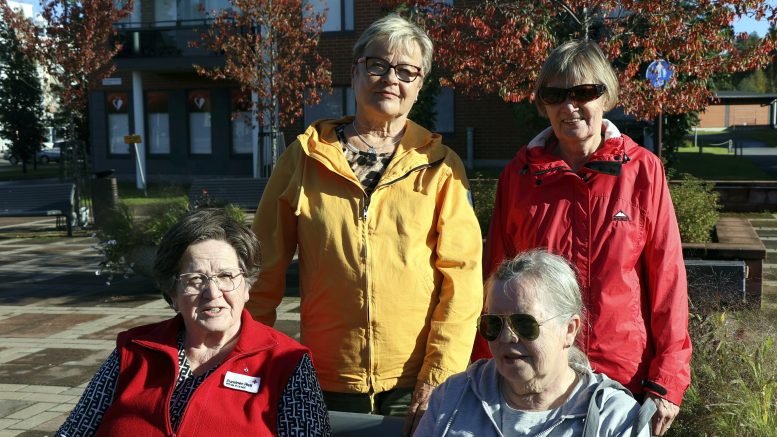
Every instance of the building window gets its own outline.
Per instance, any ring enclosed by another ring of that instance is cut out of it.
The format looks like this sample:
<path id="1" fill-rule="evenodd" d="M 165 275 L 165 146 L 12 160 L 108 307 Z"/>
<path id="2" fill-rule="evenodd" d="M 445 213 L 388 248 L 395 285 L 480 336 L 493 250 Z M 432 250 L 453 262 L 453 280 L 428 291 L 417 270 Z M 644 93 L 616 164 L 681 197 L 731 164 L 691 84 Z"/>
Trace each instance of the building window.
<path id="1" fill-rule="evenodd" d="M 148 92 L 146 95 L 147 108 L 148 142 L 150 154 L 170 154 L 170 135 L 169 112 L 168 106 L 169 96 L 167 92 Z"/>
<path id="2" fill-rule="evenodd" d="M 128 93 L 124 92 L 115 92 L 106 94 L 107 101 L 108 127 L 108 132 L 109 154 L 125 155 L 129 153 L 129 146 L 124 141 L 124 136 L 129 135 L 129 130 Z"/>
<path id="3" fill-rule="evenodd" d="M 156 0 L 153 2 L 154 18 L 153 22 L 167 22 L 171 24 L 178 20 L 177 0 Z"/>
<path id="4" fill-rule="evenodd" d="M 322 13 L 326 11 L 327 15 L 326 21 L 322 28 L 322 32 L 347 31 L 354 31 L 354 0 L 309 0 L 313 7 L 314 13 Z"/>
<path id="5" fill-rule="evenodd" d="M 210 16 L 212 11 L 218 11 L 231 8 L 231 4 L 229 0 L 179 0 L 179 12 L 181 20 L 202 20 Z M 204 12 L 200 12 L 200 5 L 204 8 Z"/>
<path id="6" fill-rule="evenodd" d="M 245 99 L 241 101 L 242 93 L 238 90 L 233 90 L 231 99 L 232 119 L 231 123 L 232 131 L 232 152 L 236 154 L 248 154 L 252 153 L 252 140 L 253 136 L 252 121 L 252 113 L 250 110 L 250 106 Z"/>
<path id="7" fill-rule="evenodd" d="M 309 125 L 316 120 L 328 118 L 330 119 L 343 117 L 345 115 L 353 115 L 355 112 L 355 98 L 352 87 L 333 87 L 331 94 L 323 96 L 318 104 L 314 105 L 305 105 L 304 111 L 305 125 Z"/>
<path id="8" fill-rule="evenodd" d="M 203 90 L 197 90 L 188 92 L 187 105 L 189 116 L 189 131 L 190 153 L 195 155 L 202 154 L 212 154 L 211 123 L 211 111 L 210 92 Z"/>
<path id="9" fill-rule="evenodd" d="M 450 88 L 441 88 L 436 100 L 435 107 L 436 117 L 434 129 L 435 132 L 446 133 L 453 133 L 455 128 L 454 121 L 454 90 Z"/>

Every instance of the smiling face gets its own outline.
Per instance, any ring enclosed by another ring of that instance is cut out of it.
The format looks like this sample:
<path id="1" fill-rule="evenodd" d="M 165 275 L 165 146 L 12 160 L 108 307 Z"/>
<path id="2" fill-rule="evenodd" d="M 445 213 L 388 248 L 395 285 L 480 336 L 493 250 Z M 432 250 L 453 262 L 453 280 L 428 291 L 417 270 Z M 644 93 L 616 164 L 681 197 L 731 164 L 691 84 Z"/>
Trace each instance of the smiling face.
<path id="1" fill-rule="evenodd" d="M 213 280 L 207 282 L 200 293 L 192 296 L 184 294 L 185 285 L 177 280 L 175 291 L 172 295 L 173 305 L 182 315 L 188 335 L 203 338 L 212 334 L 223 335 L 230 337 L 238 332 L 240 328 L 242 310 L 249 297 L 248 288 L 244 278 L 241 278 L 240 284 L 234 291 L 222 292 Z M 216 275 L 222 272 L 240 270 L 237 254 L 232 246 L 226 242 L 218 240 L 207 240 L 189 246 L 181 260 L 179 273 L 203 273 L 209 275 Z"/>
<path id="2" fill-rule="evenodd" d="M 355 64 L 352 68 L 352 84 L 354 89 L 358 112 L 370 119 L 378 121 L 389 121 L 393 119 L 406 118 L 410 111 L 417 97 L 423 82 L 423 76 L 417 77 L 413 82 L 409 83 L 398 80 L 394 68 L 382 76 L 374 76 L 367 73 L 365 62 Z M 410 43 L 408 48 L 390 51 L 385 41 L 377 40 L 365 49 L 362 57 L 375 57 L 383 59 L 392 65 L 407 64 L 420 67 L 422 63 L 422 57 L 421 50 L 415 42 Z"/>
<path id="3" fill-rule="evenodd" d="M 563 317 L 545 321 L 557 315 L 548 312 L 537 297 L 544 291 L 534 286 L 533 281 L 523 281 L 519 279 L 505 287 L 505 283 L 497 280 L 493 282 L 493 288 L 489 291 L 486 306 L 488 314 L 506 314 L 519 313 L 532 315 L 541 324 L 538 338 L 532 341 L 521 339 L 514 335 L 506 323 L 497 339 L 488 343 L 494 358 L 497 370 L 505 381 L 516 394 L 541 393 L 551 384 L 559 380 L 568 368 L 568 346 L 573 344 L 577 326 L 574 318 L 567 321 Z"/>
<path id="4" fill-rule="evenodd" d="M 568 97 L 564 102 L 556 104 L 545 104 L 544 109 L 550 121 L 555 135 L 562 145 L 578 146 L 583 144 L 587 150 L 595 149 L 599 145 L 601 138 L 602 121 L 604 109 L 604 95 L 588 102 L 577 102 Z M 599 83 L 590 79 L 575 80 L 555 78 L 548 82 L 545 86 L 559 88 L 568 88 L 578 85 Z"/>

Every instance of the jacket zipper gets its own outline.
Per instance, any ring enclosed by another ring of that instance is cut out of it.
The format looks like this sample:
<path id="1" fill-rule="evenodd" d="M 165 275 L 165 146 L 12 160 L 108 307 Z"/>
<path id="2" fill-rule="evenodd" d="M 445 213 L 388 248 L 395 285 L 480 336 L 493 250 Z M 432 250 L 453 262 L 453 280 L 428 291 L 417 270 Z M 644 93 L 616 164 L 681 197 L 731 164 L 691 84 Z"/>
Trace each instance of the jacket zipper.
<path id="1" fill-rule="evenodd" d="M 371 313 L 372 302 L 369 281 L 369 272 L 370 266 L 368 260 L 368 225 L 367 220 L 370 201 L 370 197 L 365 194 L 363 198 L 362 213 L 362 235 L 363 243 L 362 256 L 364 267 L 364 271 L 365 289 L 367 293 L 367 309 L 368 361 L 368 372 L 367 377 L 368 393 L 370 401 L 370 408 L 373 413 L 375 412 L 373 378 L 374 374 L 373 363 L 373 349 L 371 344 L 373 340 L 373 327 Z M 429 168 L 442 162 L 444 158 L 434 162 L 413 167 L 401 176 L 395 179 L 379 185 L 373 190 L 373 194 L 380 188 L 389 186 L 406 178 L 414 172 L 425 168 Z"/>

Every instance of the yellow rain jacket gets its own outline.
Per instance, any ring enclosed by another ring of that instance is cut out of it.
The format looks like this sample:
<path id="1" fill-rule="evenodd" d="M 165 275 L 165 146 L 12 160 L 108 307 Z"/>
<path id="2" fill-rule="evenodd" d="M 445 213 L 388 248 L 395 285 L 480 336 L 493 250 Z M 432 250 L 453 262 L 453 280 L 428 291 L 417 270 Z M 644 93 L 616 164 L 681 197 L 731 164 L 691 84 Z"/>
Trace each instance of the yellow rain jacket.
<path id="1" fill-rule="evenodd" d="M 413 387 L 417 380 L 438 386 L 450 375 L 463 371 L 468 364 L 475 333 L 476 319 L 482 308 L 481 233 L 468 194 L 468 182 L 460 157 L 440 142 L 441 137 L 410 121 L 393 157 L 373 194 L 368 198 L 346 160 L 333 128 L 352 121 L 351 117 L 338 120 L 324 120 L 314 123 L 282 154 L 269 180 L 252 225 L 262 245 L 263 270 L 253 287 L 247 307 L 256 319 L 272 326 L 285 289 L 285 273 L 298 246 L 299 250 L 301 309 L 301 342 L 310 348 L 320 384 L 324 390 L 347 393 L 377 393 L 398 387 Z"/>

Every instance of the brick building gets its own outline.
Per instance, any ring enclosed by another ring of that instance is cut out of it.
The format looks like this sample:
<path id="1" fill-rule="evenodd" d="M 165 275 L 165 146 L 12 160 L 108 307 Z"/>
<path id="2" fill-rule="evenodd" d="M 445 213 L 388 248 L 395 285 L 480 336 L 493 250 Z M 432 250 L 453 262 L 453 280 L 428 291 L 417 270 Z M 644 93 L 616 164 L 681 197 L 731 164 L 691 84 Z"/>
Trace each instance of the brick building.
<path id="1" fill-rule="evenodd" d="M 140 134 L 144 142 L 138 145 L 140 158 L 149 180 L 188 180 L 194 177 L 209 175 L 250 176 L 252 172 L 252 132 L 241 119 L 231 120 L 236 88 L 233 83 L 213 81 L 197 75 L 191 65 L 214 66 L 224 60 L 204 50 L 189 48 L 187 42 L 196 37 L 195 29 L 208 23 L 197 7 L 203 0 L 136 0 L 133 15 L 117 25 L 124 47 L 115 60 L 117 70 L 114 75 L 93 87 L 89 94 L 91 138 L 94 170 L 115 169 L 120 179 L 136 178 L 136 159 L 129 146 L 122 141 L 125 134 Z M 509 106 L 496 96 L 485 96 L 475 99 L 466 98 L 453 90 L 444 89 L 437 101 L 437 125 L 431 128 L 443 134 L 445 143 L 454 148 L 466 161 L 468 130 L 474 145 L 470 158 L 475 165 L 500 165 L 513 156 L 517 149 L 515 134 L 518 123 Z M 283 131 L 287 143 L 315 119 L 353 113 L 354 100 L 350 85 L 351 50 L 356 40 L 366 27 L 387 12 L 377 2 L 361 0 L 327 0 L 328 20 L 324 27 L 320 50 L 333 64 L 333 93 L 318 105 L 305 108 L 305 117 Z M 205 0 L 206 9 L 223 8 L 229 3 L 225 0 Z"/>
<path id="2" fill-rule="evenodd" d="M 704 129 L 723 129 L 738 126 L 777 126 L 777 94 L 768 94 L 734 91 L 717 91 L 716 96 L 717 100 L 711 103 L 699 116 L 700 121 L 698 127 Z"/>

